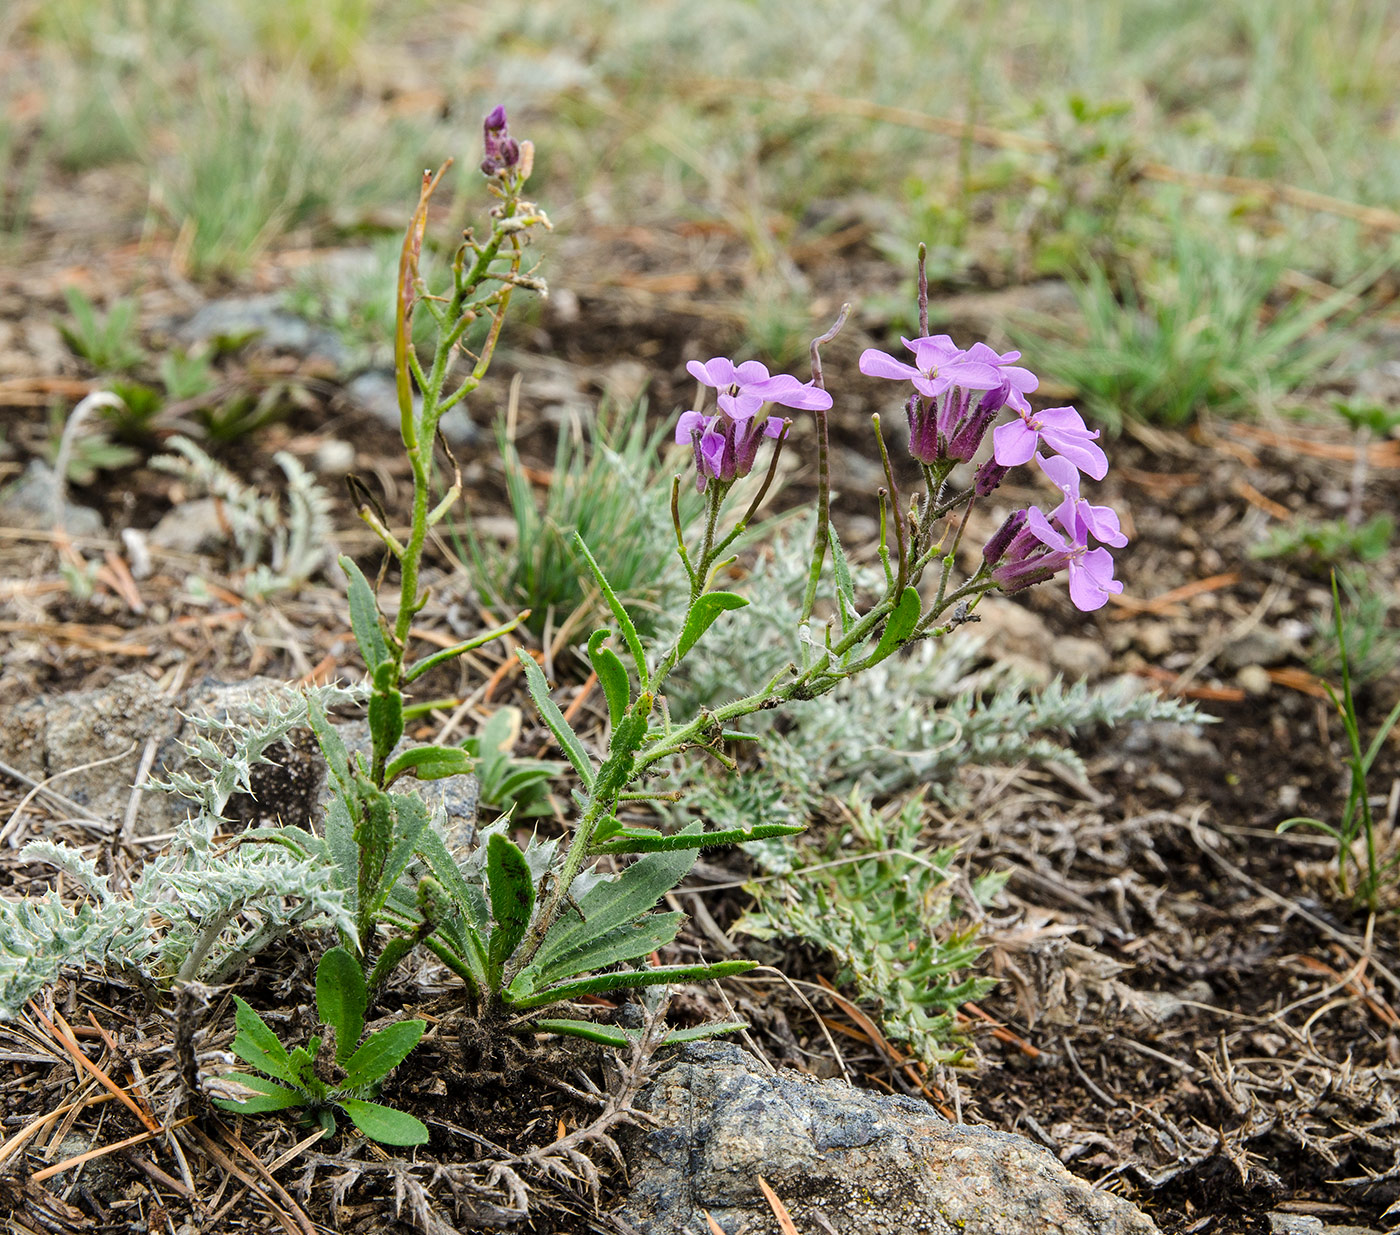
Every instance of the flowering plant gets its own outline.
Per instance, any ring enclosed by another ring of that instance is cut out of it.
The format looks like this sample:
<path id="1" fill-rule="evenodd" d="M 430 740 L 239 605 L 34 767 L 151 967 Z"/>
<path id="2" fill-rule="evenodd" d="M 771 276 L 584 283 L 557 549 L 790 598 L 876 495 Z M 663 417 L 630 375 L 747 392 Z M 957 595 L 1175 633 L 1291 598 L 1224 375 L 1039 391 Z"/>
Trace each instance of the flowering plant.
<path id="1" fill-rule="evenodd" d="M 410 530 L 401 541 L 368 497 L 360 513 L 378 535 L 400 577 L 397 611 L 384 614 L 374 584 L 346 557 L 351 623 L 367 668 L 371 754 L 353 757 L 317 705 L 307 713 L 329 763 L 336 795 L 321 835 L 284 827 L 267 836 L 327 865 L 350 910 L 329 982 L 354 958 L 368 998 L 416 947 L 427 947 L 464 982 L 479 1043 L 525 1025 L 617 1043 L 630 1039 L 626 1028 L 541 1013 L 589 995 L 744 973 L 753 962 L 655 965 L 646 960 L 676 937 L 683 915 L 657 910 L 660 900 L 688 873 L 701 847 L 773 838 L 801 831 L 793 822 L 710 828 L 697 820 L 669 832 L 632 813 L 644 802 L 681 797 L 665 783 L 692 751 L 735 771 L 726 743 L 751 736 L 736 726 L 744 717 L 822 695 L 915 642 L 945 636 L 992 590 L 1015 591 L 1066 571 L 1074 604 L 1090 611 L 1119 589 L 1106 545 L 1125 544 L 1116 515 L 1079 495 L 1079 472 L 1102 478 L 1107 459 L 1074 409 L 1032 410 L 1035 375 L 981 342 L 960 350 L 947 335 L 928 335 L 926 279 L 920 250 L 920 338 L 906 341 L 913 365 L 872 349 L 860 358 L 862 373 L 912 387 L 905 400 L 910 452 L 922 471 L 923 492 L 906 501 L 899 491 L 878 416 L 872 420 L 887 483 L 878 491 L 884 592 L 864 605 L 830 516 L 829 411 L 820 349 L 843 327 L 847 312 L 811 346 L 811 379 L 771 374 L 762 363 L 717 357 L 687 365 L 701 392 L 715 391 L 716 411 L 706 413 L 703 399 L 678 419 L 675 440 L 692 448 L 696 485 L 705 498 L 703 529 L 689 537 L 679 514 L 680 474 L 670 496 L 677 552 L 690 586 L 681 619 L 669 639 L 647 641 L 581 537 L 573 538 L 579 561 L 594 579 L 614 620 L 587 641 L 587 657 L 607 700 L 608 726 L 601 751 L 576 731 L 554 700 L 541 665 L 523 649 L 517 653 L 528 692 L 576 777 L 576 815 L 567 837 L 516 844 L 505 818 L 482 830 L 465 851 L 449 847 L 442 821 L 401 779 L 451 776 L 472 767 L 466 747 L 403 746 L 405 720 L 431 705 L 408 702 L 413 683 L 445 662 L 513 628 L 522 619 L 416 660 L 410 654 L 413 618 L 427 601 L 418 581 L 427 535 L 460 496 L 458 475 L 435 503 L 433 446 L 440 417 L 476 387 L 490 363 L 513 291 L 544 291 L 544 282 L 522 268 L 524 242 L 547 218 L 523 196 L 533 150 L 510 136 L 504 110 L 486 117 L 483 171 L 498 201 L 486 241 L 465 234 L 446 294 L 431 296 L 417 269 L 435 177 L 427 177 L 402 250 L 395 340 L 402 437 L 415 481 Z M 774 406 L 814 415 L 819 489 L 796 660 L 728 702 L 673 716 L 667 690 L 669 678 L 712 629 L 748 604 L 747 598 L 715 586 L 772 482 L 791 424 Z M 1055 509 L 1018 511 L 988 540 L 973 575 L 954 583 L 955 558 L 973 506 L 993 492 L 1012 469 L 1033 460 L 1062 495 Z M 439 336 L 431 366 L 424 368 L 410 345 L 411 318 L 417 306 L 431 313 Z M 469 324 L 484 314 L 491 326 L 465 377 L 451 378 Z M 765 442 L 774 443 L 756 493 L 736 519 L 728 519 L 728 501 L 759 462 Z M 993 454 L 958 484 L 957 468 L 972 464 L 1003 410 L 1012 417 L 993 432 Z M 824 587 L 831 616 L 815 616 Z M 674 1036 L 724 1031 L 729 1022 Z"/>

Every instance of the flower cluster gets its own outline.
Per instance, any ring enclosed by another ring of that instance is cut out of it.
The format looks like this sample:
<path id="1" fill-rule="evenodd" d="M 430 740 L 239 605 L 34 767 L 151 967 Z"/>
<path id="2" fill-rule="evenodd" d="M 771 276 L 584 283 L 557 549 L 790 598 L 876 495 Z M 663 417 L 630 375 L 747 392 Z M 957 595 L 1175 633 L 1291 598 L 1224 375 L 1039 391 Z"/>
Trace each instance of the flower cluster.
<path id="1" fill-rule="evenodd" d="M 985 546 L 980 590 L 1018 591 L 1064 570 L 1073 603 L 1084 612 L 1098 609 L 1123 587 L 1113 576 L 1113 560 L 1108 548 L 1127 544 L 1117 516 L 1109 507 L 1093 505 L 1079 493 L 1081 472 L 1096 480 L 1104 478 L 1108 464 L 1096 430 L 1090 430 L 1073 406 L 1034 410 L 1028 397 L 1040 385 L 1035 373 L 1018 365 L 1019 351 L 1000 353 L 981 341 L 962 350 L 945 334 L 903 340 L 913 362 L 870 348 L 860 356 L 859 369 L 866 375 L 911 384 L 906 404 L 911 455 L 923 466 L 929 483 L 930 511 L 938 518 L 964 499 L 940 507 L 938 495 L 955 464 L 973 462 L 991 429 L 993 453 L 977 468 L 967 502 L 991 495 L 1013 468 L 1033 461 L 1063 496 L 1049 514 L 1034 506 L 1013 515 Z M 750 472 L 764 438 L 782 438 L 788 422 L 766 412 L 771 403 L 802 410 L 826 410 L 833 402 L 824 389 L 789 376 L 773 376 L 755 360 L 737 365 L 719 356 L 703 364 L 691 361 L 687 369 L 702 385 L 717 390 L 718 412 L 686 411 L 677 424 L 676 441 L 693 445 L 699 490 L 713 481 L 725 486 Z M 992 428 L 1004 411 L 1011 418 Z"/>
<path id="2" fill-rule="evenodd" d="M 717 357 L 704 364 L 691 360 L 686 368 L 702 385 L 717 390 L 718 413 L 707 416 L 697 409 L 682 414 L 676 427 L 676 442 L 693 444 L 697 474 L 697 488 L 703 491 L 711 479 L 726 485 L 750 473 L 763 438 L 781 438 L 788 422 L 765 412 L 769 403 L 801 410 L 827 410 L 833 405 L 830 395 L 812 383 L 803 383 L 787 375 L 770 376 L 766 367 L 755 360 L 735 365 L 727 358 Z"/>
<path id="3" fill-rule="evenodd" d="M 1014 416 L 993 431 L 993 454 L 974 474 L 974 496 L 988 496 L 1013 468 L 1033 460 L 1064 496 L 1049 516 L 1034 506 L 1011 517 L 983 549 L 991 580 L 1004 591 L 1016 591 L 1066 570 L 1072 602 L 1083 612 L 1098 609 L 1123 586 L 1113 578 L 1113 560 L 1105 547 L 1089 548 L 1090 537 L 1115 548 L 1127 543 L 1116 515 L 1109 507 L 1093 506 L 1079 495 L 1079 473 L 1101 480 L 1107 472 L 1107 457 L 1075 408 L 1065 406 L 1034 412 L 1027 396 L 1040 385 L 1034 373 L 1016 365 L 1020 352 L 998 353 L 981 341 L 960 350 L 946 334 L 902 341 L 914 357 L 913 365 L 871 348 L 860 357 L 859 370 L 867 375 L 910 382 L 914 389 L 907 402 L 912 456 L 944 476 L 954 463 L 973 460 L 993 422 L 1004 408 Z"/>

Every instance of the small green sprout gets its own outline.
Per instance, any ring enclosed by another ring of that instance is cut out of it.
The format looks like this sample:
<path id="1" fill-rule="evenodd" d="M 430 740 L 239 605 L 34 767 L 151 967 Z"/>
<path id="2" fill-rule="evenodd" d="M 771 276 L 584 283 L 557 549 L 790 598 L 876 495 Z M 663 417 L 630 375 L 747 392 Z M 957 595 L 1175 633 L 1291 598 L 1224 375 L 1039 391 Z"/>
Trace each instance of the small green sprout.
<path id="1" fill-rule="evenodd" d="M 316 997 L 319 1017 L 334 1031 L 334 1064 L 341 1078 L 330 1082 L 317 1073 L 323 1038 L 314 1035 L 306 1045 L 288 1051 L 259 1014 L 244 1000 L 235 995 L 237 1034 L 231 1046 L 235 1056 L 265 1075 L 238 1073 L 235 1080 L 254 1094 L 245 1100 L 215 1099 L 217 1105 L 226 1110 L 250 1115 L 302 1106 L 320 1123 L 327 1138 L 337 1131 L 333 1110 L 339 1107 L 368 1138 L 387 1144 L 408 1146 L 425 1143 L 430 1136 L 425 1125 L 413 1116 L 372 1101 L 385 1077 L 415 1048 L 427 1024 L 423 1020 L 400 1021 L 374 1032 L 360 1044 L 369 994 L 361 966 L 349 951 L 339 946 L 328 951 L 317 966 Z"/>

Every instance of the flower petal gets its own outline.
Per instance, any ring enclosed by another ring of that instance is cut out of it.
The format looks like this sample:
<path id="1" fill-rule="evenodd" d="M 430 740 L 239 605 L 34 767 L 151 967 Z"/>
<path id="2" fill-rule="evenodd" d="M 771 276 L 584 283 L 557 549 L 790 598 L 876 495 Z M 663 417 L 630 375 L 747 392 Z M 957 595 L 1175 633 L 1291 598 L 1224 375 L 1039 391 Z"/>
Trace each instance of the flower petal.
<path id="1" fill-rule="evenodd" d="M 742 363 L 734 369 L 734 375 L 732 380 L 741 386 L 749 386 L 767 381 L 769 377 L 769 371 L 763 364 L 757 361 L 750 360 Z"/>
<path id="2" fill-rule="evenodd" d="M 877 349 L 867 349 L 860 357 L 858 365 L 860 372 L 866 375 L 902 381 L 913 379 L 919 375 L 919 370 Z"/>
<path id="3" fill-rule="evenodd" d="M 1067 548 L 1065 536 L 1057 532 L 1050 524 L 1043 512 L 1038 507 L 1032 506 L 1026 510 L 1025 529 L 1044 545 L 1053 551 L 1063 551 Z"/>
<path id="4" fill-rule="evenodd" d="M 999 465 L 1010 467 L 1028 463 L 1036 451 L 1039 436 L 1022 420 L 1018 419 L 996 427 L 993 432 L 994 458 Z"/>
<path id="5" fill-rule="evenodd" d="M 693 434 L 697 432 L 703 432 L 708 418 L 698 411 L 690 410 L 683 413 L 677 423 L 675 433 L 675 441 L 679 444 L 689 444 L 692 440 Z"/>
<path id="6" fill-rule="evenodd" d="M 705 364 L 695 361 L 688 362 L 686 366 L 688 372 L 698 381 L 707 386 L 720 389 L 735 383 L 735 368 L 731 361 L 723 357 L 715 357 Z"/>

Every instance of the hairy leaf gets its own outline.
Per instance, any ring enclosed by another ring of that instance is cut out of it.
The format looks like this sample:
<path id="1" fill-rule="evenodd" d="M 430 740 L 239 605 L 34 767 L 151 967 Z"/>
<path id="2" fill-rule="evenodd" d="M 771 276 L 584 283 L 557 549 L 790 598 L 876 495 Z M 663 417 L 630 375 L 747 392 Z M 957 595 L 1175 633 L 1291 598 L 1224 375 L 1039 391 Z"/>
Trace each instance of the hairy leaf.
<path id="1" fill-rule="evenodd" d="M 486 872 L 492 910 L 493 924 L 488 950 L 488 977 L 492 988 L 499 986 L 504 967 L 528 930 L 535 903 L 535 888 L 525 856 L 519 848 L 501 832 L 491 834 L 488 844 Z"/>
<path id="2" fill-rule="evenodd" d="M 359 1130 L 371 1139 L 384 1144 L 406 1146 L 425 1144 L 429 1139 L 429 1131 L 425 1125 L 413 1116 L 375 1102 L 347 1098 L 338 1102 Z"/>
<path id="3" fill-rule="evenodd" d="M 274 1032 L 254 1009 L 240 997 L 235 995 L 237 1033 L 231 1045 L 232 1052 L 244 1061 L 273 1077 L 295 1084 L 297 1080 L 291 1057 Z"/>
<path id="4" fill-rule="evenodd" d="M 679 656 L 684 657 L 722 613 L 746 606 L 749 602 L 746 598 L 732 592 L 718 591 L 702 595 L 691 608 L 680 636 L 678 647 Z"/>
<path id="5" fill-rule="evenodd" d="M 389 649 L 380 622 L 379 612 L 373 591 L 363 574 L 351 558 L 341 554 L 338 561 L 348 580 L 348 596 L 352 630 L 371 676 L 390 659 Z"/>
<path id="6" fill-rule="evenodd" d="M 543 721 L 554 735 L 564 753 L 586 786 L 592 787 L 594 777 L 592 763 L 580 740 L 550 696 L 548 684 L 540 667 L 526 651 L 518 648 L 517 655 L 524 669 L 528 690 Z"/>
<path id="7" fill-rule="evenodd" d="M 409 1020 L 397 1022 L 375 1032 L 353 1054 L 345 1065 L 346 1075 L 343 1082 L 345 1088 L 358 1089 L 377 1083 L 404 1059 L 416 1046 L 427 1026 L 424 1020 Z"/>
<path id="8" fill-rule="evenodd" d="M 336 1031 L 336 1060 L 342 1067 L 354 1051 L 363 1032 L 368 996 L 364 975 L 358 960 L 345 947 L 334 947 L 323 955 L 317 967 L 316 990 L 317 1011 L 322 1022 L 331 1026 Z"/>
<path id="9" fill-rule="evenodd" d="M 619 724 L 630 702 L 630 683 L 624 664 L 614 651 L 602 645 L 612 633 L 605 629 L 599 629 L 590 637 L 587 649 L 591 664 L 603 688 L 609 711 L 610 723 L 615 727 Z"/>

